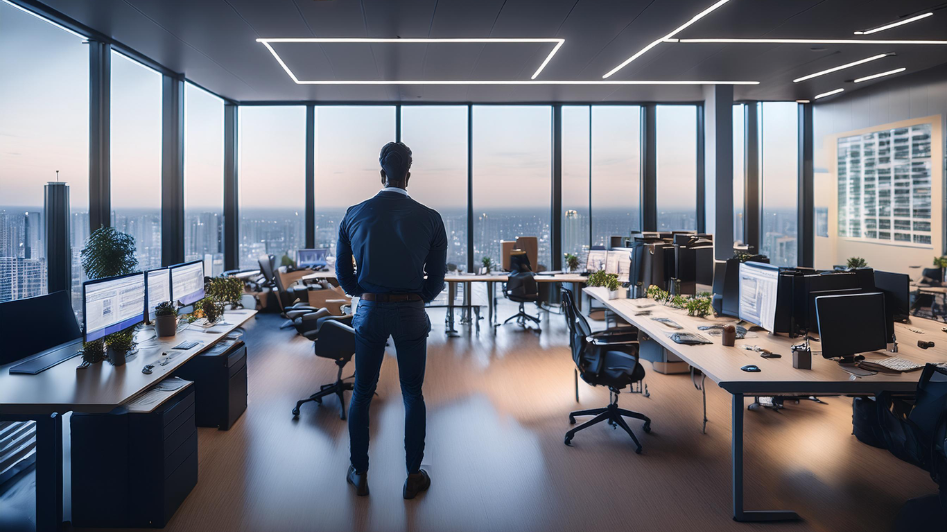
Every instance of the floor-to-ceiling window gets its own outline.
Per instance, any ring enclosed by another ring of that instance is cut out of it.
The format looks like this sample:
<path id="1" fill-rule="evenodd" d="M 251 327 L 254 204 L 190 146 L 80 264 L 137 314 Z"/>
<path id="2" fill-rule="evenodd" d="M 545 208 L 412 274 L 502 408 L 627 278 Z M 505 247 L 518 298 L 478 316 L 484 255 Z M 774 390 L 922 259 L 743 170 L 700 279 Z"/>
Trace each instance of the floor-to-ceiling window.
<path id="1" fill-rule="evenodd" d="M 574 254 L 578 256 L 580 264 L 584 266 L 590 246 L 590 154 L 591 147 L 590 136 L 590 106 L 562 106 L 562 113 L 562 238 L 561 238 L 563 254 Z M 563 261 L 563 268 L 567 266 Z"/>
<path id="2" fill-rule="evenodd" d="M 697 107 L 692 105 L 660 105 L 656 107 L 657 193 L 657 222 L 659 231 L 682 230 L 695 230 L 697 226 L 697 201 L 696 196 L 697 162 Z"/>
<path id="3" fill-rule="evenodd" d="M 111 60 L 110 156 L 111 226 L 135 239 L 138 262 L 141 271 L 162 266 L 161 234 L 162 77 L 160 73 L 113 50 Z"/>
<path id="4" fill-rule="evenodd" d="M 592 245 L 608 245 L 610 236 L 628 237 L 632 231 L 640 230 L 640 106 L 593 106 L 591 126 L 591 163 Z"/>
<path id="5" fill-rule="evenodd" d="M 797 238 L 798 142 L 798 105 L 794 102 L 765 102 L 761 104 L 760 115 L 761 125 L 760 132 L 761 156 L 760 177 L 761 199 L 761 251 L 770 258 L 771 263 L 781 266 L 797 266 Z"/>
<path id="6" fill-rule="evenodd" d="M 401 110 L 402 141 L 412 150 L 413 161 L 408 190 L 411 197 L 440 213 L 445 225 L 448 242 L 447 263 L 455 267 L 467 265 L 467 152 L 468 134 L 466 106 L 403 106 Z"/>
<path id="7" fill-rule="evenodd" d="M 534 270 L 542 267 L 549 269 L 551 264 L 550 227 L 551 220 L 552 112 L 551 106 L 484 106 L 473 107 L 473 160 L 474 262 L 478 265 L 484 256 L 498 262 L 501 257 L 501 241 L 531 236 L 538 238 L 538 265 L 533 265 Z"/>
<path id="8" fill-rule="evenodd" d="M 271 254 L 277 256 L 277 264 L 292 261 L 296 250 L 305 247 L 305 209 L 306 109 L 302 106 L 240 106 L 238 121 L 239 149 L 239 267 L 244 268 L 256 268 L 260 255 Z"/>
<path id="9" fill-rule="evenodd" d="M 316 106 L 315 112 L 315 243 L 317 247 L 328 248 L 334 256 L 338 233 L 338 226 L 348 207 L 359 203 L 375 195 L 381 188 L 379 157 L 381 149 L 385 144 L 395 140 L 395 106 Z"/>
<path id="10" fill-rule="evenodd" d="M 205 259 L 205 255 L 210 255 L 215 268 L 207 275 L 219 275 L 223 270 L 223 204 L 224 140 L 224 102 L 219 98 L 187 82 L 185 86 L 185 131 L 184 194 L 185 224 L 184 228 L 185 260 Z"/>
<path id="11" fill-rule="evenodd" d="M 47 289 L 47 270 L 44 222 L 44 188 L 47 182 L 60 180 L 67 183 L 70 189 L 73 307 L 81 311 L 81 283 L 83 279 L 79 254 L 89 234 L 88 199 L 88 51 L 83 38 L 1 1 L 0 3 L 0 89 L 0 303 L 45 294 Z"/>
<path id="12" fill-rule="evenodd" d="M 733 206 L 734 242 L 745 242 L 745 224 L 744 220 L 745 196 L 745 104 L 735 104 L 733 108 L 733 189 L 734 201 Z"/>

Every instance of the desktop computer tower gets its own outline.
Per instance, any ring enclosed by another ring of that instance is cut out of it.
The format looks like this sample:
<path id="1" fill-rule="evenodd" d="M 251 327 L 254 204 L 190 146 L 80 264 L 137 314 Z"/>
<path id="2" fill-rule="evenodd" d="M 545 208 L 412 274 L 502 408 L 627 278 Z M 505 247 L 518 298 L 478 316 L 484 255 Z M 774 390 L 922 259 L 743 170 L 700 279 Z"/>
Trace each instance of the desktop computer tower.
<path id="1" fill-rule="evenodd" d="M 72 524 L 77 527 L 114 528 L 163 528 L 196 485 L 198 477 L 198 441 L 195 420 L 195 395 L 193 385 L 186 388 L 149 413 L 122 413 L 92 414 L 74 413 L 71 417 Z"/>
<path id="2" fill-rule="evenodd" d="M 191 359 L 175 372 L 178 377 L 194 382 L 196 406 L 196 425 L 200 427 L 213 427 L 227 431 L 246 410 L 248 389 L 247 376 L 247 349 L 245 343 L 239 340 L 223 340 L 207 351 Z"/>

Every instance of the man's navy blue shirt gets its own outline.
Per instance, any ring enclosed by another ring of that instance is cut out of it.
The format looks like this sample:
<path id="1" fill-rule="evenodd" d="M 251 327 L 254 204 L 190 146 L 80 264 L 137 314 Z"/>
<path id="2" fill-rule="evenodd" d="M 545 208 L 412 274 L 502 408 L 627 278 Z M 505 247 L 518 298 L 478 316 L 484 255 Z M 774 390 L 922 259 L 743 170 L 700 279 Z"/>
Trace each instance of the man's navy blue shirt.
<path id="1" fill-rule="evenodd" d="M 346 293 L 356 296 L 366 293 L 417 293 L 428 303 L 443 290 L 446 271 L 447 238 L 442 218 L 436 211 L 421 204 L 400 191 L 383 190 L 373 197 L 348 209 L 340 224 L 336 254 L 336 274 L 340 285 Z M 352 261 L 353 257 L 357 266 L 357 275 Z"/>

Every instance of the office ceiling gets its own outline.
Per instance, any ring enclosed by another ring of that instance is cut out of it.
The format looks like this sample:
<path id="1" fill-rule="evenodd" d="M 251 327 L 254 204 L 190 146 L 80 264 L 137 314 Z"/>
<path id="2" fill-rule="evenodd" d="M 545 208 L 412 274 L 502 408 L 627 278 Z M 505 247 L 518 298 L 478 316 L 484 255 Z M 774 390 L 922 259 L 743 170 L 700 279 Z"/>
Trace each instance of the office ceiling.
<path id="1" fill-rule="evenodd" d="M 601 81 L 604 74 L 714 4 L 713 0 L 47 0 L 46 5 L 132 48 L 214 92 L 237 101 L 302 101 L 509 102 L 690 101 L 703 99 L 700 85 L 302 85 L 294 82 L 267 47 L 256 38 L 493 39 L 535 38 L 565 40 L 536 80 Z M 709 80 L 760 81 L 758 85 L 735 86 L 736 99 L 796 100 L 841 88 L 847 92 L 947 62 L 947 45 L 876 44 L 660 43 L 607 79 L 612 80 Z M 303 43 L 271 43 L 274 51 L 299 80 L 318 81 L 455 81 L 529 80 L 556 44 L 548 42 L 434 43 Z M 679 39 L 740 38 L 947 40 L 947 4 L 942 0 L 730 0 L 674 37 Z M 891 56 L 798 83 L 793 79 L 886 52 Z M 863 37 L 852 33 L 930 11 L 934 16 Z M 853 79 L 903 67 L 907 69 L 899 74 L 854 85 Z"/>

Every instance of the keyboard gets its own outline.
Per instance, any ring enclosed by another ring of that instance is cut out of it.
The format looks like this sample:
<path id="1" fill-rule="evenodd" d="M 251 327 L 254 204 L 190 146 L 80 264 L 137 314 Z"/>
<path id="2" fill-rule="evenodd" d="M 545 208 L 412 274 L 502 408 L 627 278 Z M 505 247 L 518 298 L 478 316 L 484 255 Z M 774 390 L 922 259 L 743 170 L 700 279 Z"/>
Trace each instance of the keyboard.
<path id="1" fill-rule="evenodd" d="M 34 358 L 11 367 L 9 370 L 10 374 L 17 374 L 36 375 L 50 368 L 77 356 L 82 353 L 83 343 L 80 339 L 49 349 L 44 353 Z"/>
<path id="2" fill-rule="evenodd" d="M 871 364 L 875 364 L 894 371 L 903 372 L 908 372 L 921 369 L 925 366 L 908 360 L 896 357 L 892 357 L 879 360 L 873 360 L 868 363 Z M 861 365 L 865 365 L 864 361 Z"/>
<path id="3" fill-rule="evenodd" d="M 198 341 L 185 341 L 180 344 L 172 348 L 178 350 L 188 350 L 194 348 L 202 343 Z"/>

